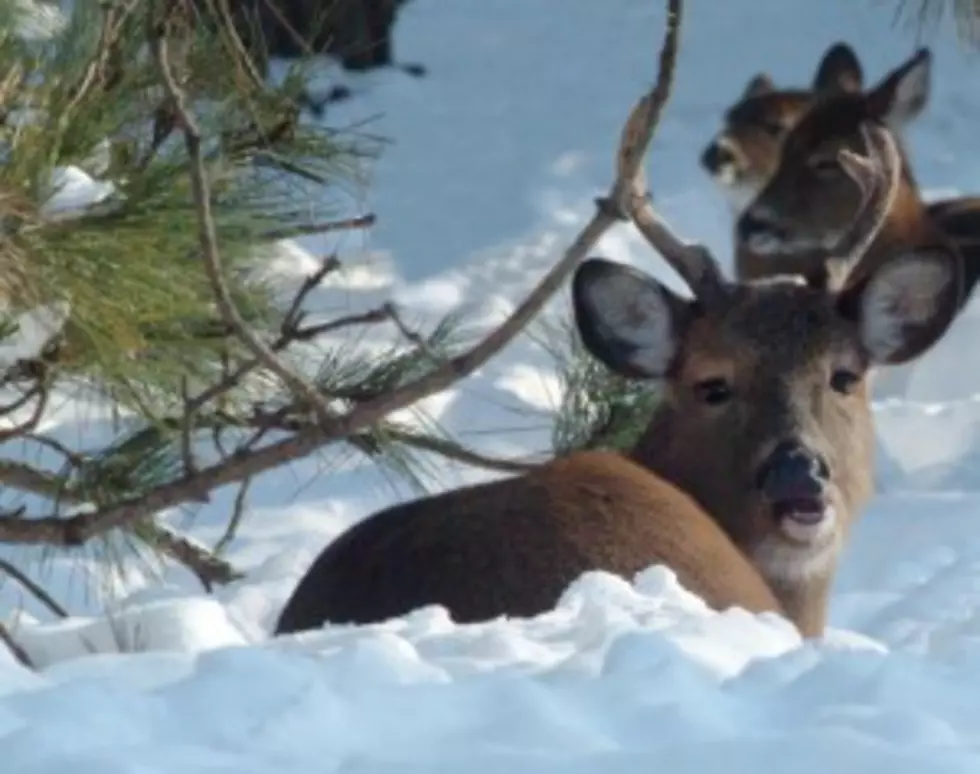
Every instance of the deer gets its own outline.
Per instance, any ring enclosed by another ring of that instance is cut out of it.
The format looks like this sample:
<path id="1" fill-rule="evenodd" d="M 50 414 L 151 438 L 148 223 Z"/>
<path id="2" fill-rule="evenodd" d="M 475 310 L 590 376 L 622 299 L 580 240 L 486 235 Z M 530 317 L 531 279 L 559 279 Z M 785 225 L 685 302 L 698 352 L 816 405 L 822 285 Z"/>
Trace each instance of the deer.
<path id="1" fill-rule="evenodd" d="M 841 93 L 861 93 L 864 81 L 864 71 L 853 48 L 843 42 L 837 42 L 828 48 L 818 65 L 810 89 L 777 89 L 769 73 L 759 73 L 752 77 L 739 99 L 725 111 L 725 126 L 701 153 L 699 162 L 725 194 L 736 220 L 761 191 L 778 166 L 783 140 L 802 115 L 819 99 Z M 931 90 L 932 54 L 928 49 L 921 49 L 878 81 L 879 88 L 892 79 L 906 80 L 911 88 L 911 97 L 889 117 L 889 125 L 896 137 L 921 114 L 928 103 Z M 926 210 L 954 240 L 968 242 L 977 238 L 973 224 L 980 210 L 980 196 L 957 196 L 925 203 Z M 736 230 L 734 237 L 736 273 L 741 278 L 759 277 L 786 270 L 786 260 L 780 255 L 755 253 L 741 240 Z"/>
<path id="2" fill-rule="evenodd" d="M 872 493 L 873 426 L 865 380 L 869 367 L 907 362 L 923 354 L 944 335 L 956 316 L 956 281 L 961 272 L 956 252 L 909 251 L 882 265 L 860 285 L 845 289 L 839 282 L 862 257 L 890 209 L 898 184 L 899 156 L 891 136 L 871 126 L 866 156 L 843 150 L 841 162 L 865 195 L 838 244 L 837 271 L 807 278 L 788 275 L 749 281 L 729 280 L 707 247 L 682 242 L 656 214 L 649 198 L 632 220 L 650 244 L 681 276 L 693 295 L 687 299 L 641 270 L 600 257 L 587 258 L 574 270 L 570 292 L 574 324 L 588 353 L 614 372 L 661 385 L 663 396 L 637 446 L 627 451 L 576 451 L 545 462 L 528 471 L 386 507 L 351 526 L 323 549 L 298 582 L 274 626 L 277 637 L 331 624 L 364 624 L 388 619 L 428 605 L 442 605 L 458 624 L 507 616 L 533 616 L 553 608 L 568 585 L 588 571 L 604 571 L 629 579 L 655 563 L 671 568 L 680 583 L 717 611 L 735 607 L 785 616 L 804 637 L 820 637 L 825 630 L 830 586 L 852 525 Z"/>
<path id="3" fill-rule="evenodd" d="M 885 262 L 906 252 L 928 250 L 958 253 L 964 269 L 958 303 L 965 304 L 971 297 L 980 263 L 976 240 L 980 237 L 980 198 L 972 196 L 946 200 L 941 208 L 924 203 L 906 153 L 892 128 L 928 98 L 930 53 L 922 48 L 913 57 L 873 88 L 863 92 L 842 90 L 817 100 L 799 119 L 783 140 L 777 169 L 736 222 L 736 238 L 759 262 L 750 274 L 823 272 L 839 234 L 849 227 L 848 213 L 863 194 L 859 186 L 853 185 L 850 171 L 838 161 L 842 150 L 859 153 L 864 144 L 864 127 L 869 123 L 890 134 L 898 151 L 900 171 L 898 189 L 881 228 L 860 262 L 849 275 L 849 282 L 861 282 Z"/>
<path id="4" fill-rule="evenodd" d="M 699 164 L 721 190 L 736 217 L 749 205 L 778 166 L 781 144 L 789 130 L 820 95 L 845 91 L 859 91 L 863 88 L 864 74 L 859 59 L 851 46 L 841 40 L 829 46 L 818 63 L 810 88 L 777 88 L 772 76 L 765 72 L 756 73 L 733 104 L 724 111 L 723 128 L 706 144 L 699 157 Z"/>
<path id="5" fill-rule="evenodd" d="M 818 100 L 840 94 L 860 94 L 863 88 L 864 72 L 856 53 L 847 43 L 837 42 L 829 47 L 818 64 L 810 89 L 777 89 L 770 75 L 763 73 L 756 74 L 736 102 L 725 111 L 725 126 L 703 149 L 699 162 L 725 194 L 736 221 L 762 190 L 779 165 L 783 141 L 804 113 Z M 932 53 L 923 47 L 882 78 L 875 88 L 888 88 L 890 83 L 903 83 L 908 97 L 887 118 L 888 124 L 900 142 L 900 133 L 922 113 L 929 100 L 931 89 Z M 925 209 L 953 239 L 971 241 L 977 233 L 972 224 L 980 210 L 980 196 L 958 196 L 926 203 Z M 751 249 L 734 228 L 735 267 L 737 276 L 745 278 L 760 277 L 792 269 L 791 260 L 781 253 L 758 253 Z"/>

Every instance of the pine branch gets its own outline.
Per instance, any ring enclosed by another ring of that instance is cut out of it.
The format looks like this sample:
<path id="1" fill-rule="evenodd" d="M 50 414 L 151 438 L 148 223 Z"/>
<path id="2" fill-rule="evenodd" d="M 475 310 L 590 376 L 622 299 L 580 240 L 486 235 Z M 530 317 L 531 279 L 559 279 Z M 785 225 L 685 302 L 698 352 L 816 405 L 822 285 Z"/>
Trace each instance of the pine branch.
<path id="1" fill-rule="evenodd" d="M 151 38 L 160 73 L 175 101 L 186 146 L 205 268 L 223 317 L 260 365 L 276 375 L 296 397 L 297 405 L 314 412 L 317 420 L 297 429 L 286 438 L 246 450 L 172 479 L 147 492 L 65 518 L 54 516 L 27 519 L 14 516 L 0 518 L 0 538 L 9 542 L 78 545 L 101 533 L 143 520 L 161 510 L 206 497 L 210 491 L 226 484 L 240 482 L 307 455 L 329 443 L 351 439 L 379 424 L 390 414 L 440 392 L 476 371 L 522 331 L 608 228 L 637 211 L 637 202 L 646 198 L 641 165 L 670 92 L 681 20 L 682 0 L 668 0 L 666 29 L 657 82 L 632 109 L 623 131 L 616 160 L 616 176 L 607 196 L 597 200 L 597 211 L 556 264 L 506 320 L 474 346 L 426 370 L 425 374 L 378 394 L 365 396 L 344 413 L 333 411 L 318 388 L 290 369 L 271 347 L 250 330 L 224 284 L 217 237 L 213 224 L 206 177 L 203 171 L 200 130 L 181 99 L 181 91 L 168 69 L 165 35 L 157 28 Z"/>

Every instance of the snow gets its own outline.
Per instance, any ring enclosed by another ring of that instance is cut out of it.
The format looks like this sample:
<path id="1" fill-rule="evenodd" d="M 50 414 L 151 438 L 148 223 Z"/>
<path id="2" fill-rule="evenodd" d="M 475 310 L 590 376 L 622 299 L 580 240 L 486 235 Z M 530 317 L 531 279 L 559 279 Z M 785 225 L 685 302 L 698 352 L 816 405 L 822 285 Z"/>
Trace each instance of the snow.
<path id="1" fill-rule="evenodd" d="M 40 669 L 29 673 L 0 647 L 0 755 L 4 772 L 58 774 L 405 772 L 672 772 L 754 771 L 975 772 L 980 762 L 976 717 L 980 684 L 980 476 L 980 380 L 973 346 L 980 333 L 980 308 L 975 301 L 944 342 L 913 368 L 876 386 L 880 491 L 854 532 L 831 600 L 831 630 L 820 642 L 805 642 L 778 616 L 710 611 L 663 567 L 652 567 L 631 582 L 595 572 L 574 582 L 555 609 L 538 617 L 460 626 L 435 607 L 369 627 L 338 626 L 274 640 L 268 632 L 294 585 L 320 548 L 357 519 L 415 492 L 357 457 L 324 452 L 265 475 L 253 484 L 243 526 L 227 556 L 248 578 L 206 596 L 186 570 L 132 561 L 124 575 L 106 578 L 92 549 L 54 558 L 34 549 L 5 547 L 2 553 L 45 585 L 74 615 L 59 621 L 9 581 L 0 586 L 0 612 Z M 372 232 L 296 240 L 263 257 L 261 268 L 287 294 L 332 249 L 348 264 L 313 299 L 324 316 L 366 308 L 391 298 L 422 319 L 462 307 L 473 325 L 485 327 L 500 319 L 556 259 L 610 181 L 613 147 L 627 111 L 653 75 L 664 13 L 656 0 L 412 1 L 403 11 L 396 38 L 400 58 L 430 68 L 422 80 L 395 71 L 350 79 L 356 99 L 329 108 L 331 125 L 353 125 L 380 114 L 368 128 L 393 139 L 356 199 L 380 218 Z M 730 256 L 730 213 L 695 159 L 728 105 L 757 70 L 768 69 L 780 84 L 806 84 L 826 46 L 840 38 L 853 42 L 872 81 L 909 55 L 916 42 L 906 29 L 887 29 L 891 8 L 845 0 L 757 0 L 746 3 L 689 2 L 675 88 L 648 164 L 657 206 L 680 232 Z M 462 386 L 424 402 L 426 416 L 484 453 L 518 457 L 546 451 L 558 388 L 549 357 L 529 336 L 515 343 Z M 972 153 L 979 116 L 976 55 L 957 48 L 948 28 L 937 39 L 932 103 L 906 133 L 917 175 L 931 198 L 976 190 L 980 157 Z M 111 412 L 94 398 L 53 401 L 40 429 L 68 443 L 91 443 L 110 430 Z M 172 525 L 211 546 L 219 538 L 236 492 L 225 487 L 206 506 L 166 514 Z M 620 227 L 605 236 L 595 253 L 636 264 L 679 287 L 631 228 Z M 107 184 L 70 168 L 59 172 L 57 212 L 104 195 Z M 438 489 L 494 475 L 430 458 L 431 488 Z M 19 442 L 2 453 L 55 465 L 51 452 Z M 368 330 L 366 344 L 380 346 L 393 332 Z M 0 506 L 32 500 L 6 492 Z"/>

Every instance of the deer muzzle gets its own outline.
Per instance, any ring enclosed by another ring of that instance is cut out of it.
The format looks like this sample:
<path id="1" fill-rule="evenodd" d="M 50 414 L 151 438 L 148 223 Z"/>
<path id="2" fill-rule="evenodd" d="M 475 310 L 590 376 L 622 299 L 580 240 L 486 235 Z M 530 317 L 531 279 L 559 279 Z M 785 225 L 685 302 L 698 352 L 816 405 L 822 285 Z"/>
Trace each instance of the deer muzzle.
<path id="1" fill-rule="evenodd" d="M 784 441 L 779 443 L 760 465 L 756 477 L 757 488 L 770 507 L 775 520 L 788 537 L 797 541 L 808 542 L 824 532 L 830 524 L 834 512 L 828 496 L 830 473 L 828 465 L 823 456 L 795 441 Z"/>

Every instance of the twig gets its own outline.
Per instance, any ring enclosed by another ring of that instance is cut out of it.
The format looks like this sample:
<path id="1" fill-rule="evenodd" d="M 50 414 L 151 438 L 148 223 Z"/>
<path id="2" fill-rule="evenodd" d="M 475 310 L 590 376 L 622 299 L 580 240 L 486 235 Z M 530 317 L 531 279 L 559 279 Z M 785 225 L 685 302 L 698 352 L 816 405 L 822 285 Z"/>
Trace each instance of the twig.
<path id="1" fill-rule="evenodd" d="M 36 598 L 46 607 L 59 618 L 68 618 L 68 613 L 49 593 L 33 580 L 29 576 L 7 560 L 0 558 L 0 571 L 15 580 Z"/>
<path id="2" fill-rule="evenodd" d="M 43 383 L 39 382 L 36 386 L 27 392 L 23 398 L 18 400 L 14 405 L 22 406 L 32 397 L 37 399 L 30 417 L 23 423 L 10 428 L 0 430 L 0 443 L 16 437 L 20 437 L 32 432 L 37 426 L 41 419 L 48 404 L 49 392 Z"/>
<path id="3" fill-rule="evenodd" d="M 218 556 L 223 553 L 235 536 L 243 518 L 248 494 L 251 485 L 252 479 L 246 478 L 240 485 L 233 504 L 232 514 L 226 525 L 225 531 L 214 545 L 212 551 L 214 555 Z"/>
<path id="4" fill-rule="evenodd" d="M 153 544 L 166 554 L 191 570 L 199 580 L 206 591 L 211 592 L 215 584 L 228 584 L 245 576 L 225 560 L 217 556 L 216 553 L 196 543 L 165 526 L 148 519 L 143 526 L 151 531 Z"/>
<path id="5" fill-rule="evenodd" d="M 74 86 L 72 98 L 59 117 L 59 129 L 63 131 L 74 117 L 75 110 L 88 95 L 92 88 L 105 78 L 105 70 L 111 59 L 113 47 L 117 45 L 119 32 L 127 17 L 135 10 L 137 3 L 132 0 L 125 4 L 118 3 L 108 4 L 105 8 L 98 46 L 96 54 L 88 64 L 80 81 Z"/>
<path id="6" fill-rule="evenodd" d="M 181 455 L 183 460 L 185 475 L 191 477 L 197 468 L 192 447 L 192 439 L 196 409 L 190 405 L 187 386 L 187 380 L 185 376 L 181 381 L 181 391 L 184 410 L 182 414 L 180 431 L 181 437 Z"/>
<path id="7" fill-rule="evenodd" d="M 503 459 L 489 456 L 466 448 L 454 442 L 433 437 L 423 436 L 389 428 L 385 428 L 384 432 L 390 438 L 396 441 L 423 451 L 436 453 L 444 457 L 470 465 L 503 472 L 522 473 L 532 470 L 537 467 L 540 463 Z"/>
<path id="8" fill-rule="evenodd" d="M 9 460 L 0 460 L 0 485 L 17 489 L 39 495 L 52 500 L 57 500 L 65 493 L 65 480 L 58 476 L 40 471 L 26 464 Z M 72 501 L 69 495 L 66 499 L 70 502 Z"/>
<path id="9" fill-rule="evenodd" d="M 431 348 L 425 340 L 420 334 L 413 330 L 405 323 L 393 302 L 389 301 L 383 305 L 382 309 L 385 315 L 395 326 L 403 337 L 411 343 L 431 361 L 437 364 L 443 361 Z"/>
<path id="10" fill-rule="evenodd" d="M 624 129 L 617 157 L 617 176 L 608 197 L 598 200 L 597 211 L 566 251 L 563 257 L 504 323 L 467 352 L 453 358 L 421 378 L 355 406 L 349 413 L 322 421 L 319 426 L 301 430 L 290 437 L 199 470 L 194 477 L 169 482 L 144 495 L 94 511 L 66 518 L 50 517 L 26 519 L 0 518 L 0 539 L 20 543 L 82 543 L 93 536 L 167 508 L 202 497 L 213 488 L 252 477 L 305 456 L 328 443 L 356 435 L 393 412 L 443 390 L 472 373 L 517 336 L 585 256 L 602 234 L 628 212 L 642 160 L 669 92 L 681 23 L 682 0 L 668 0 L 668 15 L 657 83 L 634 107 Z M 210 208 L 199 183 L 202 175 L 199 152 L 192 166 L 196 199 L 200 199 L 202 242 L 214 243 L 213 224 L 208 228 Z M 193 123 L 187 133 L 189 152 L 199 150 Z M 210 255 L 207 263 L 213 272 L 216 255 Z M 215 284 L 219 291 L 222 287 L 220 273 Z M 164 48 L 163 73 L 168 74 Z M 159 58 L 159 42 L 154 43 Z"/>
<path id="11" fill-rule="evenodd" d="M 26 650 L 20 644 L 16 642 L 12 635 L 4 623 L 0 620 L 0 642 L 3 642 L 18 661 L 24 666 L 32 670 L 37 669 Z"/>
<path id="12" fill-rule="evenodd" d="M 312 223 L 300 224 L 280 229 L 269 230 L 260 236 L 263 240 L 276 240 L 292 238 L 303 236 L 369 228 L 375 224 L 376 216 L 371 213 L 361 216 L 324 223 Z"/>
<path id="13" fill-rule="evenodd" d="M 174 77 L 169 63 L 165 28 L 153 28 L 150 37 L 150 45 L 168 93 L 174 101 L 176 113 L 181 124 L 188 156 L 193 197 L 198 216 L 199 239 L 203 253 L 204 267 L 222 317 L 256 358 L 289 388 L 304 399 L 322 422 L 327 423 L 334 417 L 334 413 L 313 385 L 285 365 L 265 342 L 252 331 L 238 309 L 225 279 L 211 207 L 209 187 L 201 149 L 202 139 L 197 122 L 186 103 L 184 93 Z"/>

